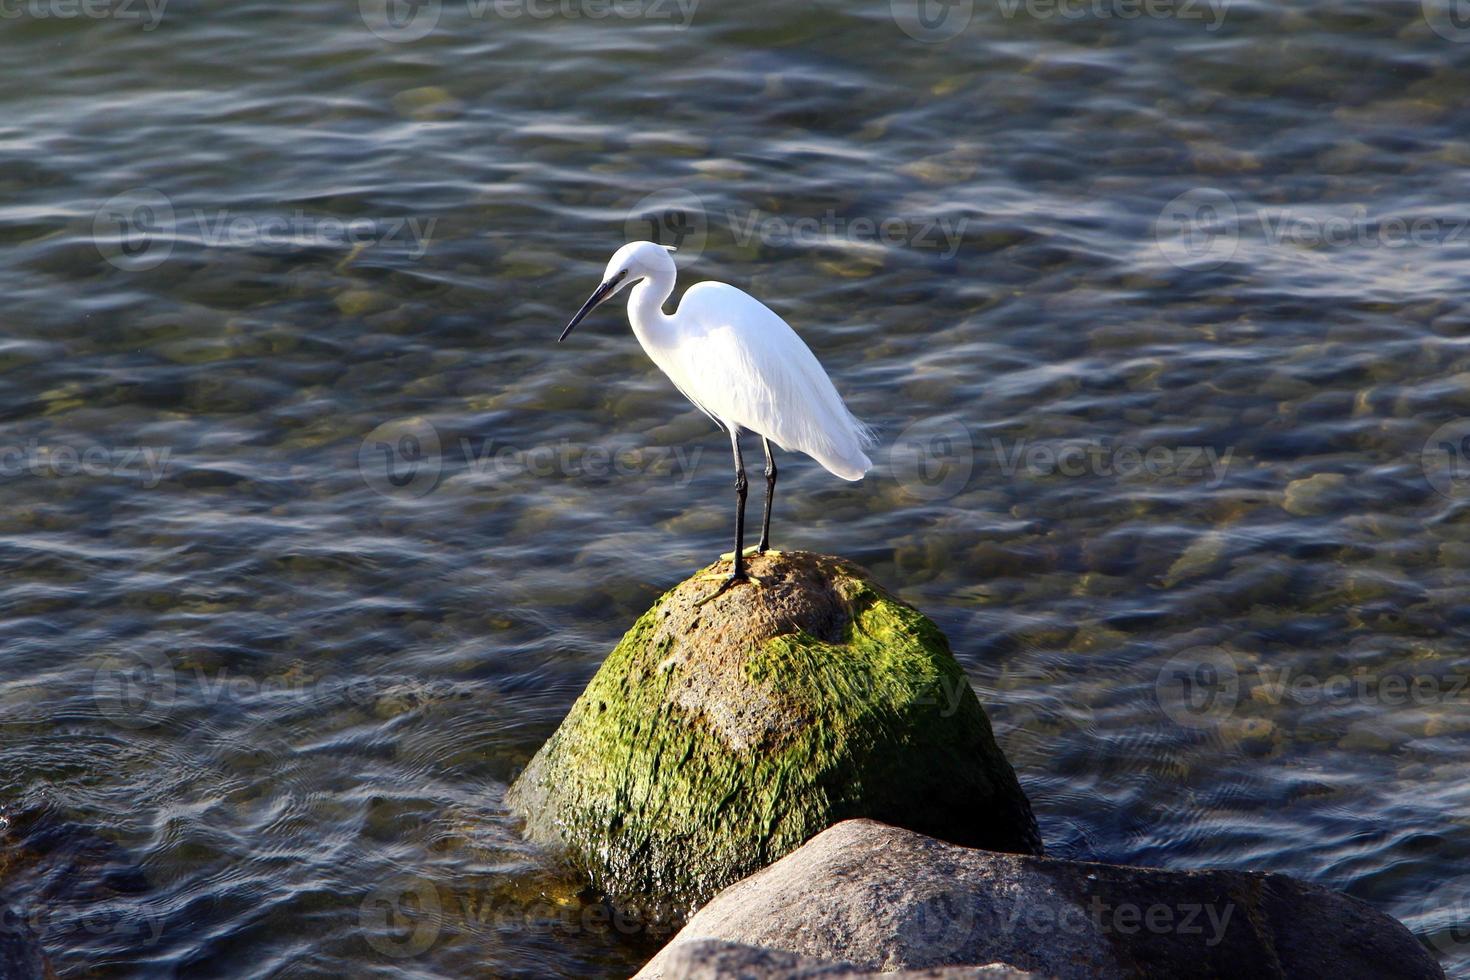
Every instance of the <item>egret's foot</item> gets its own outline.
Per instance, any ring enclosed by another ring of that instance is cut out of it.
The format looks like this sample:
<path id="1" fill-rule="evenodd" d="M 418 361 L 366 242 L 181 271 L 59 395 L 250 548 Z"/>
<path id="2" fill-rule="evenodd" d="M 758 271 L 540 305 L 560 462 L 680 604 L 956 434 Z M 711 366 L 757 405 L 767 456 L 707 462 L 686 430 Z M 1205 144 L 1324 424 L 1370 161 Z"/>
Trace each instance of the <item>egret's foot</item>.
<path id="1" fill-rule="evenodd" d="M 743 570 L 739 573 L 727 576 L 719 587 L 713 592 L 694 603 L 697 607 L 702 606 L 721 595 L 735 585 L 751 581 L 748 575 Z"/>
<path id="2" fill-rule="evenodd" d="M 742 549 L 742 556 L 750 556 L 760 553 L 756 544 Z M 733 560 L 734 556 L 734 551 L 720 554 L 720 560 Z"/>

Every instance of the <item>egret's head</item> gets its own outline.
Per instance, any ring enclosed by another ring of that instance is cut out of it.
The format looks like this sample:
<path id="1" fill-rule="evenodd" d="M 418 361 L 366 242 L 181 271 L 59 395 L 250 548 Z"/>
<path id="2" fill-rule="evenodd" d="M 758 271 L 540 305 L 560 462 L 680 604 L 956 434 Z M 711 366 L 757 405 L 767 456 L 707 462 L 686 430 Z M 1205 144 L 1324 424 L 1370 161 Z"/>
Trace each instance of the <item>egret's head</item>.
<path id="1" fill-rule="evenodd" d="M 626 287 L 642 279 L 665 275 L 671 277 L 675 274 L 675 266 L 668 247 L 645 241 L 627 243 L 617 250 L 609 261 L 601 284 L 577 312 L 564 330 L 559 340 L 563 340 L 591 311 Z"/>

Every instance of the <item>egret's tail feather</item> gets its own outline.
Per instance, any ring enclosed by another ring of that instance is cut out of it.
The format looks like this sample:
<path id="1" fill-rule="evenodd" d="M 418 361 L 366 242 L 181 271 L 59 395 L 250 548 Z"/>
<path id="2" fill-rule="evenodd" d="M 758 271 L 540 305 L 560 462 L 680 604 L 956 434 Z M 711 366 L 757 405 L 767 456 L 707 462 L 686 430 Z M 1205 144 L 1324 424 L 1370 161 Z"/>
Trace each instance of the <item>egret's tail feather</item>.
<path id="1" fill-rule="evenodd" d="M 857 476 L 849 476 L 838 472 L 844 479 L 853 480 L 860 479 L 874 465 L 865 451 L 874 448 L 879 442 L 874 428 L 855 416 L 849 410 L 846 415 L 852 426 L 857 444 L 857 448 L 852 455 L 853 471 Z"/>
<path id="2" fill-rule="evenodd" d="M 872 465 L 871 461 L 865 453 L 858 452 L 848 458 L 814 457 L 828 472 L 845 480 L 853 482 L 861 480 Z"/>
<path id="3" fill-rule="evenodd" d="M 873 429 L 855 416 L 841 404 L 841 412 L 846 422 L 846 433 L 836 438 L 819 436 L 811 441 L 816 444 L 802 448 L 830 472 L 844 480 L 853 481 L 861 480 L 872 467 L 872 463 L 865 451 L 877 444 L 877 439 Z"/>
<path id="4" fill-rule="evenodd" d="M 872 463 L 869 457 L 864 453 L 858 451 L 852 459 L 837 461 L 821 461 L 825 468 L 842 479 L 854 482 L 862 479 L 872 467 Z"/>
<path id="5" fill-rule="evenodd" d="M 872 426 L 853 415 L 849 409 L 847 416 L 855 431 L 858 442 L 862 449 L 869 449 L 875 447 L 878 442 L 876 431 Z"/>

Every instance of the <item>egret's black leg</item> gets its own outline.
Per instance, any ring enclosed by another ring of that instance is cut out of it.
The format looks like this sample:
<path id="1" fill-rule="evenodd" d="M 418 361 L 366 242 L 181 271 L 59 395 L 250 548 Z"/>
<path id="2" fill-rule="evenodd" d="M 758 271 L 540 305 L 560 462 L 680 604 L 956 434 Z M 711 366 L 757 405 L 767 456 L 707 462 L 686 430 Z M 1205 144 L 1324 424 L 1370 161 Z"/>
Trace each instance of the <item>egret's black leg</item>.
<path id="1" fill-rule="evenodd" d="M 701 600 L 701 604 L 709 601 L 739 582 L 746 581 L 748 577 L 744 566 L 743 551 L 744 517 L 748 486 L 737 431 L 733 426 L 730 430 L 736 475 L 737 506 L 735 544 L 732 573 L 715 592 Z"/>
<path id="2" fill-rule="evenodd" d="M 766 479 L 766 491 L 761 534 L 758 545 L 756 550 L 758 554 L 764 554 L 769 546 L 770 521 L 775 487 L 777 476 L 777 470 L 768 438 L 762 437 L 762 441 L 766 459 L 765 475 Z"/>
<path id="3" fill-rule="evenodd" d="M 737 511 L 733 569 L 731 582 L 739 581 L 746 578 L 743 557 L 744 520 L 748 486 L 737 430 L 732 427 L 731 432 L 732 447 L 736 476 Z"/>

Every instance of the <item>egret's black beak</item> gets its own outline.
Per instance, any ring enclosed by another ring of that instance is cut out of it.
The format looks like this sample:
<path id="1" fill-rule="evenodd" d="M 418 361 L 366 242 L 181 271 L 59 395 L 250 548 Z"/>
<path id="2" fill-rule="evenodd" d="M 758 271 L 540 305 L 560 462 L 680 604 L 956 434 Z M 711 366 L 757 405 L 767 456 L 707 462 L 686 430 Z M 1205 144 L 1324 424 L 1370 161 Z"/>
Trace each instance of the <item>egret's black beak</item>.
<path id="1" fill-rule="evenodd" d="M 601 284 L 576 313 L 561 334 L 557 343 L 562 342 L 583 319 L 594 309 L 612 296 L 618 285 L 627 274 L 627 270 L 623 270 L 611 279 Z"/>

